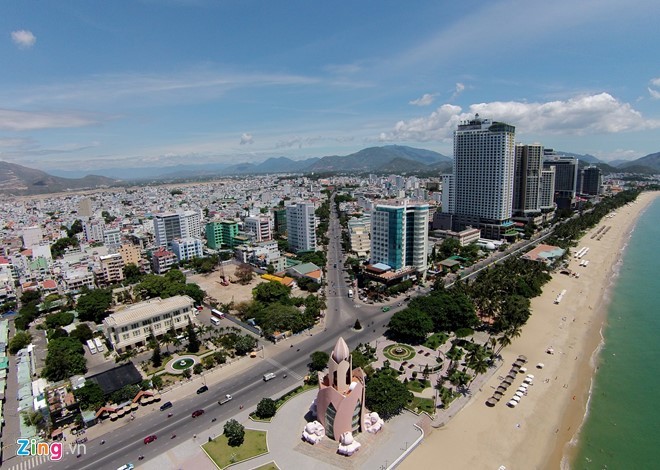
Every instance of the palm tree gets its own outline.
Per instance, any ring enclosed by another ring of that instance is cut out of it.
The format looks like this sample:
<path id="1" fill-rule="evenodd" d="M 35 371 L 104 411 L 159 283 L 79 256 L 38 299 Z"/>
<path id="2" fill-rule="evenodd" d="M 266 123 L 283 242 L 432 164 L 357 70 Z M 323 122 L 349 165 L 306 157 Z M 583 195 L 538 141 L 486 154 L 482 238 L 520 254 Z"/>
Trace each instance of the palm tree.
<path id="1" fill-rule="evenodd" d="M 504 332 L 497 340 L 500 345 L 499 349 L 497 350 L 496 355 L 499 355 L 503 348 L 509 346 L 511 343 L 511 338 L 508 334 L 508 332 Z"/>
<path id="2" fill-rule="evenodd" d="M 169 353 L 169 345 L 173 343 L 174 339 L 170 331 L 167 331 L 160 339 L 161 344 L 165 345 L 167 350 L 168 355 Z"/>
<path id="3" fill-rule="evenodd" d="M 460 347 L 454 346 L 446 353 L 446 357 L 450 359 L 450 363 L 449 370 L 453 369 L 456 361 L 459 361 L 463 356 L 463 351 Z"/>

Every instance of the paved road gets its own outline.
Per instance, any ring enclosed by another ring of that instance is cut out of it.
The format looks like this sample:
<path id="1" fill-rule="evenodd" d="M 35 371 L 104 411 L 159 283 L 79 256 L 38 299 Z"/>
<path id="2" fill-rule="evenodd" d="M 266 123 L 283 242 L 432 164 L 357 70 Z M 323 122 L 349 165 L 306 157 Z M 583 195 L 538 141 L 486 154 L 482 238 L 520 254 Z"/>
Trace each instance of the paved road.
<path id="1" fill-rule="evenodd" d="M 99 439 L 87 442 L 87 453 L 79 458 L 69 453 L 60 462 L 48 462 L 38 465 L 38 469 L 78 469 L 82 470 L 115 469 L 128 461 L 138 464 L 138 455 L 144 455 L 146 461 L 168 450 L 172 445 L 171 435 L 176 434 L 175 440 L 189 439 L 209 428 L 212 418 L 222 423 L 239 412 L 239 404 L 249 407 L 256 405 L 263 396 L 275 396 L 289 386 L 299 377 L 306 376 L 310 353 L 319 350 L 331 352 L 339 336 L 343 336 L 350 348 L 355 348 L 358 344 L 372 341 L 383 334 L 390 317 L 397 309 L 385 313 L 377 306 L 363 305 L 358 308 L 347 295 L 348 286 L 343 279 L 340 226 L 332 203 L 327 275 L 339 293 L 328 296 L 325 329 L 316 333 L 287 350 L 266 346 L 265 359 L 255 363 L 248 371 L 224 380 L 221 387 L 215 386 L 205 393 L 191 396 L 177 401 L 172 409 L 174 416 L 167 419 L 167 413 L 154 412 L 105 436 L 106 444 L 101 446 Z M 216 401 L 227 393 L 234 396 L 234 400 L 227 405 L 219 406 Z M 273 371 L 279 377 L 268 382 L 262 380 L 263 374 Z M 143 442 L 144 436 L 156 434 L 159 438 L 146 446 Z M 197 409 L 204 409 L 206 414 L 193 420 L 191 413 Z M 351 330 L 357 317 L 365 328 L 359 331 Z"/>

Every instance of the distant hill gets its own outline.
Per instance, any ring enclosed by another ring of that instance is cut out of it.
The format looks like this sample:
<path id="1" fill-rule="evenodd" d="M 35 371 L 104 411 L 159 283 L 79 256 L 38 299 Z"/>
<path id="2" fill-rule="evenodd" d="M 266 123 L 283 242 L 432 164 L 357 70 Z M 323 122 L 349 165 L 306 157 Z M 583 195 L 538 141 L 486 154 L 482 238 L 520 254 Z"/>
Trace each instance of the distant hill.
<path id="1" fill-rule="evenodd" d="M 320 158 L 311 158 L 303 160 L 292 160 L 286 157 L 272 157 L 258 164 L 238 164 L 230 166 L 224 169 L 222 173 L 227 175 L 236 174 L 245 174 L 249 173 L 253 174 L 272 173 L 289 173 L 304 172 L 310 166 L 317 162 Z"/>
<path id="2" fill-rule="evenodd" d="M 51 175 L 42 171 L 7 162 L 0 161 L 0 193 L 15 195 L 23 195 L 44 194 L 72 190 L 91 189 L 107 187 L 118 184 L 117 180 L 102 176 L 88 175 L 82 178 L 71 179 Z"/>
<path id="3" fill-rule="evenodd" d="M 556 154 L 560 155 L 564 155 L 576 158 L 580 160 L 581 162 L 585 162 L 591 164 L 604 163 L 596 157 L 592 155 L 588 154 L 579 154 L 575 153 L 556 150 Z"/>
<path id="4" fill-rule="evenodd" d="M 624 169 L 627 171 L 634 172 L 633 168 L 640 169 L 649 171 L 649 170 L 655 173 L 660 173 L 660 152 L 656 152 L 645 156 L 635 160 L 620 164 L 617 168 Z M 638 172 L 644 172 L 642 171 L 635 171 Z"/>
<path id="5" fill-rule="evenodd" d="M 415 163 L 422 164 L 426 166 L 443 161 L 451 162 L 451 158 L 433 151 L 403 146 L 390 145 L 382 147 L 370 147 L 346 156 L 325 156 L 305 170 L 309 172 L 344 172 L 348 171 L 357 172 L 377 172 L 388 171 L 389 166 L 400 167 L 399 171 L 404 171 L 409 164 L 409 170 L 416 170 L 424 168 Z"/>

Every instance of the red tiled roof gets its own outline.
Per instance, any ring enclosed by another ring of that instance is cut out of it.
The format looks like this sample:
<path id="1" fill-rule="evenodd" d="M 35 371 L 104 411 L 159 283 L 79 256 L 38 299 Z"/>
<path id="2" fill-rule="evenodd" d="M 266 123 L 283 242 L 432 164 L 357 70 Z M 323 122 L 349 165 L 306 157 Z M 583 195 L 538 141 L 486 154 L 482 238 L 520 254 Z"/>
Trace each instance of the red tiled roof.
<path id="1" fill-rule="evenodd" d="M 57 288 L 57 284 L 54 280 L 50 279 L 46 280 L 45 279 L 42 283 L 42 287 L 45 289 L 55 289 Z"/>

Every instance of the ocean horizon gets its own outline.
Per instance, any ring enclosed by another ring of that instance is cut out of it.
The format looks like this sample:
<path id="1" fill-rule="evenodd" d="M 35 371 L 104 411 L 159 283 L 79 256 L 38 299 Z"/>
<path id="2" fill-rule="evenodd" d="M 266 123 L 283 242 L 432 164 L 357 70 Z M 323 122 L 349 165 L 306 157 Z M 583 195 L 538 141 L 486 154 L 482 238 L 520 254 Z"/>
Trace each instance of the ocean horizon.
<path id="1" fill-rule="evenodd" d="M 609 295 L 606 321 L 602 332 L 603 340 L 596 359 L 596 370 L 592 383 L 585 421 L 577 438 L 577 448 L 570 466 L 573 469 L 588 469 L 657 468 L 660 457 L 658 438 L 660 434 L 660 420 L 655 411 L 660 391 L 660 343 L 657 338 L 660 327 L 660 227 L 660 198 L 656 198 L 639 218 L 623 252 L 623 256 L 613 270 L 613 285 Z"/>

